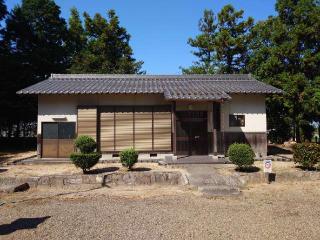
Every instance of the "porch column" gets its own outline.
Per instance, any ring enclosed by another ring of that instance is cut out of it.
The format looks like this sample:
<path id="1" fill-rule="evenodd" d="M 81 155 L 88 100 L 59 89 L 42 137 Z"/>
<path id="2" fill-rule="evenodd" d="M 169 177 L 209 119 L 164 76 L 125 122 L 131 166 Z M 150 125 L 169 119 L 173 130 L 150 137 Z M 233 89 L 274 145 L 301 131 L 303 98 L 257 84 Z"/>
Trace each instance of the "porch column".
<path id="1" fill-rule="evenodd" d="M 172 112 L 171 110 L 172 114 L 172 150 L 174 155 L 178 154 L 177 153 L 177 148 L 176 144 L 177 146 L 176 134 L 177 136 L 176 131 L 176 102 L 173 102 L 172 105 Z"/>
<path id="2" fill-rule="evenodd" d="M 218 149 L 218 140 L 219 142 L 218 135 L 218 131 L 220 131 L 220 113 L 221 115 L 220 106 L 220 102 L 214 102 L 213 105 L 213 112 L 212 110 L 213 118 L 213 133 L 212 131 L 213 137 L 213 151 L 214 155 L 217 155 L 219 150 Z"/>

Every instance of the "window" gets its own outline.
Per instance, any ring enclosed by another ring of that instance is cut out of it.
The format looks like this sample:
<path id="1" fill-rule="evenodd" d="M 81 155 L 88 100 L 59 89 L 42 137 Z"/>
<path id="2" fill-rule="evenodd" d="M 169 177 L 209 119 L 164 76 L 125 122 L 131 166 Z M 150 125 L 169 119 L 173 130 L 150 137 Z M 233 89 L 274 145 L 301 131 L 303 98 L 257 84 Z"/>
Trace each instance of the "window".
<path id="1" fill-rule="evenodd" d="M 60 122 L 58 127 L 58 131 L 59 139 L 74 139 L 75 137 L 75 122 Z"/>
<path id="2" fill-rule="evenodd" d="M 42 133 L 43 139 L 73 139 L 75 136 L 75 122 L 54 122 L 50 123 L 43 123 L 42 128 Z"/>
<path id="3" fill-rule="evenodd" d="M 42 135 L 43 139 L 58 139 L 58 124 L 56 123 L 43 123 L 42 128 Z"/>
<path id="4" fill-rule="evenodd" d="M 229 117 L 229 126 L 232 127 L 244 127 L 245 125 L 245 115 L 240 115 L 230 114 Z"/>

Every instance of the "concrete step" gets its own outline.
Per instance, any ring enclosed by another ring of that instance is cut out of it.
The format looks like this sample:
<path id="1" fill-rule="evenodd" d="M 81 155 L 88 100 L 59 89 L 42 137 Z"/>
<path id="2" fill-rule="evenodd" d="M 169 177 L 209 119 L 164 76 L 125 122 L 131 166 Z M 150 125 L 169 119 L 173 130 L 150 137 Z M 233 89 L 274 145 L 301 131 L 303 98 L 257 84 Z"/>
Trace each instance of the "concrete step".
<path id="1" fill-rule="evenodd" d="M 220 157 L 209 155 L 201 155 L 197 156 L 177 156 L 176 159 L 166 158 L 162 161 L 169 165 L 181 165 L 200 164 L 224 164 L 229 162 L 228 159 L 223 158 L 225 157 Z"/>
<path id="2" fill-rule="evenodd" d="M 224 176 L 217 173 L 213 173 L 207 174 L 203 173 L 202 175 L 200 174 L 195 174 L 191 176 L 190 177 L 190 184 L 196 185 L 199 186 L 227 186 L 239 188 L 242 184 L 238 178 L 231 176 Z"/>
<path id="3" fill-rule="evenodd" d="M 240 194 L 241 193 L 239 188 L 236 188 L 228 186 L 221 185 L 219 186 L 198 186 L 198 191 L 203 194 L 202 195 L 206 197 L 225 196 L 236 196 Z"/>

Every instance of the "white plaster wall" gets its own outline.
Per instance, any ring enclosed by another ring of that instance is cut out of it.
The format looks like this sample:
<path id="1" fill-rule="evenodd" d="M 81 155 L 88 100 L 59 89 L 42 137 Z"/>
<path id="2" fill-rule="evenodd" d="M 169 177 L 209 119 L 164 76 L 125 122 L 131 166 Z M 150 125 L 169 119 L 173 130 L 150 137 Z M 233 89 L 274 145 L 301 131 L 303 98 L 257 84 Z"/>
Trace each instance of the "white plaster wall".
<path id="1" fill-rule="evenodd" d="M 266 114 L 265 97 L 264 95 L 252 94 L 236 94 L 231 96 L 232 100 L 225 102 L 221 105 L 221 127 L 223 131 L 230 132 L 266 132 L 267 124 Z M 240 114 L 245 115 L 245 127 L 229 127 L 229 114 Z"/>
<path id="2" fill-rule="evenodd" d="M 64 96 L 58 95 L 54 96 L 48 95 L 50 96 L 43 96 L 39 95 L 38 98 L 38 119 L 37 130 L 38 134 L 41 134 L 41 122 L 45 122 L 66 121 L 72 122 L 76 122 L 77 116 L 77 102 L 75 98 L 68 96 Z"/>
<path id="3" fill-rule="evenodd" d="M 163 105 L 171 103 L 164 100 L 163 95 L 131 95 L 76 95 L 72 96 L 60 95 L 54 95 L 38 96 L 38 133 L 41 134 L 41 122 L 68 121 L 77 121 L 77 106 L 80 105 L 94 106 L 101 105 Z M 250 95 L 232 95 L 232 100 L 222 103 L 221 108 L 221 127 L 223 131 L 232 132 L 236 132 L 240 131 L 245 132 L 266 132 L 266 120 L 265 95 Z M 245 114 L 245 127 L 229 127 L 229 114 Z M 191 110 L 205 110 L 212 111 L 212 107 L 211 104 L 206 103 L 192 105 Z M 189 104 L 183 103 L 177 103 L 177 110 L 187 110 Z M 208 124 L 208 130 L 211 130 L 212 126 Z"/>
<path id="4" fill-rule="evenodd" d="M 41 123 L 44 122 L 66 121 L 77 122 L 77 108 L 79 105 L 86 106 L 111 105 L 163 105 L 171 103 L 164 100 L 163 95 L 141 95 L 139 94 L 131 95 L 74 95 L 73 96 L 67 95 L 38 95 L 38 124 L 37 128 L 38 134 L 41 134 Z"/>

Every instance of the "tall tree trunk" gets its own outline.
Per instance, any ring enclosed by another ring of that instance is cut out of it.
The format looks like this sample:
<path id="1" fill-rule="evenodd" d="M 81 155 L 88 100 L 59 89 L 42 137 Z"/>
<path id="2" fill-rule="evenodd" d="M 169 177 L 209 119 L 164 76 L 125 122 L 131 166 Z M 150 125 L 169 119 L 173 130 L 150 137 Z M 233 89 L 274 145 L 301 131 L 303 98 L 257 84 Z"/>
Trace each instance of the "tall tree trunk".
<path id="1" fill-rule="evenodd" d="M 12 137 L 13 130 L 13 126 L 12 122 L 9 122 L 8 125 L 7 137 Z"/>
<path id="2" fill-rule="evenodd" d="M 20 138 L 20 123 L 18 120 L 16 123 L 16 129 L 14 135 L 14 137 L 18 138 L 19 136 Z"/>
<path id="3" fill-rule="evenodd" d="M 296 141 L 297 143 L 301 143 L 301 134 L 300 130 L 301 130 L 300 126 L 297 122 L 296 127 Z"/>

